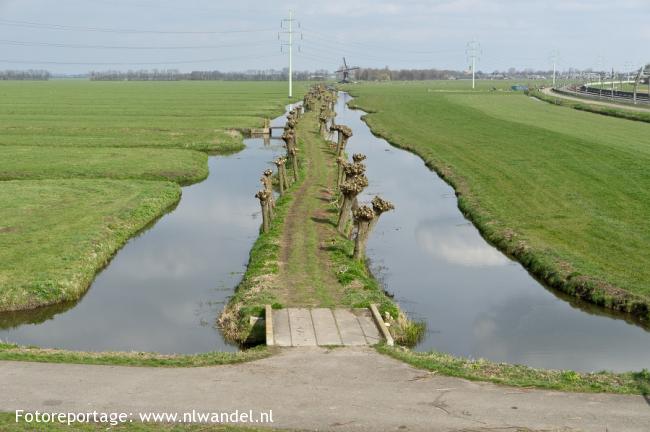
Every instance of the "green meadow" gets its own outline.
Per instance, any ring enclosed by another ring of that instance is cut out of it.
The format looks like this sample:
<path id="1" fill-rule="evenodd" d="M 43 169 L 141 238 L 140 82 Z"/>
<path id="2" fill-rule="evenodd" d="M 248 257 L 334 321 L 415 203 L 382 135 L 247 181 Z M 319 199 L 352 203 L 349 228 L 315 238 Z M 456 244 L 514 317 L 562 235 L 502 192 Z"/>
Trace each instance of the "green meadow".
<path id="1" fill-rule="evenodd" d="M 365 118 L 374 131 L 395 144 L 418 154 L 456 188 L 461 209 L 477 224 L 486 238 L 523 262 L 526 267 L 551 285 L 599 304 L 647 317 L 650 301 L 650 228 L 647 221 L 650 206 L 650 125 L 556 106 L 505 89 L 510 83 L 499 82 L 497 91 L 492 91 L 493 82 L 480 82 L 476 91 L 471 91 L 469 82 L 439 82 L 362 84 L 347 87 L 357 99 L 352 103 L 371 113 Z"/>
<path id="2" fill-rule="evenodd" d="M 281 115 L 288 100 L 286 82 L 95 82 L 78 80 L 56 81 L 45 82 L 0 81 L 0 233 L 0 310 L 16 310 L 78 299 L 90 285 L 96 273 L 126 241 L 176 204 L 181 196 L 180 186 L 200 181 L 208 175 L 207 155 L 235 152 L 243 148 L 242 135 L 236 130 L 262 126 L 264 119 Z M 301 95 L 300 83 L 295 92 Z"/>

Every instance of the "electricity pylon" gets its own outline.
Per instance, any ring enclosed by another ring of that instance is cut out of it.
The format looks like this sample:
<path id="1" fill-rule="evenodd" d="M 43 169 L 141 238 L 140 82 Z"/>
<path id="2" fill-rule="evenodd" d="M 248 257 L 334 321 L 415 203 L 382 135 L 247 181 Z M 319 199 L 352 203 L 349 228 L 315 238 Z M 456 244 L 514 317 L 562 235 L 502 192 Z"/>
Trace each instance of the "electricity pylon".
<path id="1" fill-rule="evenodd" d="M 285 30 L 285 23 L 287 30 L 280 32 L 287 35 L 289 40 L 281 42 L 281 50 L 282 52 L 282 47 L 287 46 L 288 48 L 289 62 L 289 98 L 293 98 L 293 38 L 295 33 L 294 28 L 294 22 L 296 21 L 293 17 L 293 10 L 290 9 L 288 19 L 283 19 L 281 22 L 281 28 Z M 281 40 L 279 33 L 277 38 Z M 300 27 L 299 22 L 296 26 Z"/>
<path id="2" fill-rule="evenodd" d="M 476 66 L 477 60 L 480 60 L 480 56 L 482 53 L 481 46 L 479 42 L 475 40 L 473 40 L 467 43 L 466 54 L 469 60 L 471 60 L 472 80 L 472 89 L 475 89 L 475 78 Z"/>

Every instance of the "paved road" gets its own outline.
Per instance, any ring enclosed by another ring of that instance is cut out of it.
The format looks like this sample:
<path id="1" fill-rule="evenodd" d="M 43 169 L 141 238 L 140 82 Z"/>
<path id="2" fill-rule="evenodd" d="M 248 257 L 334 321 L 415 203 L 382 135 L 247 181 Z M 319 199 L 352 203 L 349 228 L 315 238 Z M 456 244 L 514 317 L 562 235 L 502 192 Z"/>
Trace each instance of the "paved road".
<path id="1" fill-rule="evenodd" d="M 278 355 L 248 364 L 204 368 L 172 369 L 0 362 L 0 411 L 11 411 L 15 409 L 59 411 L 95 410 L 132 412 L 167 411 L 265 410 L 272 409 L 276 427 L 329 431 L 492 431 L 537 430 L 633 432 L 650 431 L 650 405 L 643 397 L 568 393 L 511 388 L 433 375 L 379 354 L 369 347 L 350 347 L 331 350 L 313 347 L 282 349 Z"/>
<path id="2" fill-rule="evenodd" d="M 577 102 L 586 103 L 592 105 L 597 105 L 626 110 L 632 111 L 643 112 L 647 113 L 650 112 L 650 107 L 637 106 L 613 103 L 591 98 L 586 98 L 574 97 L 559 93 L 553 92 L 552 88 L 545 88 L 541 90 L 546 95 L 563 99 L 565 99 Z"/>

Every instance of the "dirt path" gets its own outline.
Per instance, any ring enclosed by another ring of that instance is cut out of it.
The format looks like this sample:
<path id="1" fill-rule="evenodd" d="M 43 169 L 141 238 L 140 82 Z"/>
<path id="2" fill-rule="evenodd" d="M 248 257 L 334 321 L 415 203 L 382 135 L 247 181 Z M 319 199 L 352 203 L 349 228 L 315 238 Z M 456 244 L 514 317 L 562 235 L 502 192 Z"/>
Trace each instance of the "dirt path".
<path id="1" fill-rule="evenodd" d="M 621 104 L 611 103 L 597 100 L 589 98 L 585 98 L 573 97 L 566 95 L 554 92 L 552 88 L 545 88 L 541 90 L 546 95 L 563 99 L 594 105 L 604 106 L 614 108 L 626 110 L 646 113 L 650 112 L 650 107 L 647 108 L 639 106 L 632 106 Z"/>
<path id="2" fill-rule="evenodd" d="M 334 274 L 327 251 L 322 247 L 337 233 L 330 222 L 330 203 L 334 178 L 334 155 L 328 144 L 320 138 L 317 132 L 316 114 L 312 112 L 307 114 L 299 124 L 297 130 L 298 135 L 304 144 L 304 148 L 300 155 L 305 165 L 306 177 L 299 190 L 293 192 L 294 200 L 285 219 L 285 226 L 280 248 L 280 276 L 282 304 L 293 306 L 330 307 L 338 305 L 342 289 Z"/>
<path id="3" fill-rule="evenodd" d="M 289 348 L 267 359 L 240 365 L 187 369 L 141 368 L 8 362 L 0 362 L 0 411 L 10 412 L 16 409 L 54 411 L 58 412 L 123 411 L 127 413 L 150 412 L 190 412 L 194 410 L 206 412 L 241 410 L 273 410 L 274 427 L 327 431 L 552 431 L 647 432 L 650 424 L 650 407 L 644 397 L 595 394 L 583 394 L 512 388 L 440 376 L 416 369 L 367 348 L 350 348 L 330 350 L 319 348 Z"/>

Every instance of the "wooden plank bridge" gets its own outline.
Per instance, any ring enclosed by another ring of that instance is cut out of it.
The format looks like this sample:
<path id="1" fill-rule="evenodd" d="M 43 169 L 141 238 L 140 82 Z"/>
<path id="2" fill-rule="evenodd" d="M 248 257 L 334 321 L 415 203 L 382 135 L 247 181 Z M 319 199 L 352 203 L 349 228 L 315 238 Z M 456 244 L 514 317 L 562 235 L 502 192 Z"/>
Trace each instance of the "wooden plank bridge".
<path id="1" fill-rule="evenodd" d="M 373 345 L 383 341 L 392 346 L 393 340 L 384 322 L 374 304 L 371 308 L 365 309 L 294 308 L 280 309 L 273 309 L 269 306 L 266 307 L 265 321 L 266 331 L 266 343 L 270 346 L 293 347 L 316 346 L 354 346 Z"/>

